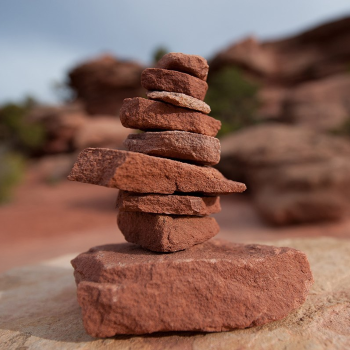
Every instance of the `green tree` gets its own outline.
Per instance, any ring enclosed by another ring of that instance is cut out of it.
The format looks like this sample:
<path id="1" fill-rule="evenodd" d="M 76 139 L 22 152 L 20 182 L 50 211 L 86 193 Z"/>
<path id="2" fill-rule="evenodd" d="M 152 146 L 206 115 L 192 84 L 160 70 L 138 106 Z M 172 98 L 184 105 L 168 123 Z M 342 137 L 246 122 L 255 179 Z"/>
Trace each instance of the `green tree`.
<path id="1" fill-rule="evenodd" d="M 169 49 L 164 46 L 159 46 L 159 47 L 155 49 L 152 56 L 153 58 L 153 64 L 155 65 L 165 54 L 169 53 Z"/>
<path id="2" fill-rule="evenodd" d="M 219 136 L 242 128 L 253 124 L 257 122 L 256 115 L 259 104 L 257 96 L 259 86 L 247 80 L 237 68 L 233 67 L 226 67 L 217 72 L 213 73 L 209 78 L 209 89 L 206 97 L 206 101 L 210 106 L 212 111 L 211 114 L 222 122 L 222 128 L 219 133 Z"/>

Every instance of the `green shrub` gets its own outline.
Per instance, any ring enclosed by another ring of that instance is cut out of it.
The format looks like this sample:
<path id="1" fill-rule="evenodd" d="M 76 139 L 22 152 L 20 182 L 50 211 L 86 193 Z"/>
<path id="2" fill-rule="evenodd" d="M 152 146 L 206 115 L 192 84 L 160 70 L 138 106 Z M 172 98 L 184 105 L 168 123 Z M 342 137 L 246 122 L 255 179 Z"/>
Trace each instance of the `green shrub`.
<path id="1" fill-rule="evenodd" d="M 26 155 L 30 154 L 41 147 L 45 140 L 45 130 L 42 124 L 30 122 L 26 121 L 26 116 L 35 103 L 33 99 L 29 98 L 20 103 L 9 103 L 0 107 L 0 143 L 10 149 L 15 150 Z"/>
<path id="2" fill-rule="evenodd" d="M 212 111 L 211 115 L 215 118 L 219 119 L 222 123 L 222 128 L 219 133 L 219 136 L 238 130 L 242 128 L 257 123 L 256 115 L 259 104 L 257 95 L 259 86 L 247 80 L 237 68 L 233 67 L 228 67 L 211 74 L 208 81 L 209 87 L 205 102 L 206 101 L 210 106 Z"/>
<path id="3" fill-rule="evenodd" d="M 11 199 L 12 192 L 14 187 L 19 183 L 22 178 L 24 171 L 24 157 L 17 153 L 1 151 L 0 154 L 0 204 L 7 202 Z"/>
<path id="4" fill-rule="evenodd" d="M 169 50 L 164 46 L 158 46 L 154 51 L 152 55 L 153 60 L 153 64 L 156 65 L 156 64 L 165 54 L 169 53 Z"/>

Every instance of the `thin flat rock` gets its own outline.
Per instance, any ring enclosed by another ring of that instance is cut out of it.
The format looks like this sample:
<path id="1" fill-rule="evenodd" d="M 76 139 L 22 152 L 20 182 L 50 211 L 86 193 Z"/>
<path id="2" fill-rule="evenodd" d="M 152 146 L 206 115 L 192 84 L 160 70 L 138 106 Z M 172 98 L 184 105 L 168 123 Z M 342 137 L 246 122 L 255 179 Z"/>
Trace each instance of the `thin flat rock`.
<path id="1" fill-rule="evenodd" d="M 146 131 L 151 130 L 157 130 L 184 131 L 206 135 L 215 137 L 220 129 L 221 127 L 221 122 L 207 115 L 187 108 L 177 107 L 171 104 L 158 101 L 150 100 L 139 97 L 125 99 L 120 110 L 120 119 L 123 126 L 134 129 L 138 129 Z"/>
<path id="2" fill-rule="evenodd" d="M 182 93 L 171 92 L 163 91 L 151 91 L 147 93 L 147 97 L 154 100 L 158 100 L 172 104 L 172 105 L 187 108 L 201 112 L 205 114 L 209 114 L 211 110 L 209 105 L 202 101 Z"/>
<path id="3" fill-rule="evenodd" d="M 86 331 L 94 337 L 109 337 L 119 334 L 139 334 L 174 331 L 194 331 L 217 332 L 262 325 L 285 317 L 292 311 L 300 307 L 305 301 L 313 280 L 306 254 L 294 249 L 260 245 L 235 244 L 214 239 L 182 251 L 170 254 L 154 254 L 132 244 L 113 244 L 93 248 L 72 260 L 77 286 L 78 301 L 82 309 L 83 321 Z"/>
<path id="4" fill-rule="evenodd" d="M 157 63 L 157 67 L 160 68 L 178 71 L 186 73 L 195 76 L 200 79 L 206 81 L 208 76 L 209 66 L 206 59 L 200 56 L 196 55 L 191 55 L 180 53 L 168 53 L 161 58 Z"/>
<path id="5" fill-rule="evenodd" d="M 119 211 L 117 219 L 117 223 L 120 230 L 128 242 L 140 245 L 144 248 L 156 252 L 175 252 L 181 250 L 187 249 L 197 244 L 205 242 L 219 233 L 220 227 L 214 218 L 207 216 L 203 217 L 189 216 L 174 216 L 148 213 Z"/>
<path id="6" fill-rule="evenodd" d="M 181 192 L 190 193 L 195 192 L 206 195 L 212 195 L 226 194 L 245 191 L 246 187 L 243 183 L 228 180 L 217 170 L 213 168 L 194 165 L 164 158 L 155 157 L 139 153 L 111 149 L 99 148 L 87 148 L 80 153 L 68 178 L 69 180 L 92 184 L 134 192 L 144 193 L 172 194 L 175 192 Z"/>
<path id="7" fill-rule="evenodd" d="M 124 191 L 119 191 L 117 202 L 117 208 L 124 211 L 141 212 L 161 214 L 184 215 L 188 215 L 203 216 L 221 212 L 220 197 L 204 197 L 185 195 L 172 195 L 140 194 L 132 193 Z"/>
<path id="8" fill-rule="evenodd" d="M 130 134 L 124 142 L 125 149 L 129 151 L 137 152 L 155 156 L 190 161 L 198 164 L 207 165 L 214 165 L 219 163 L 220 159 L 220 153 L 221 149 L 219 139 L 213 137 L 181 131 L 166 131 L 162 132 L 148 132 L 140 134 Z"/>
<path id="9" fill-rule="evenodd" d="M 141 79 L 141 84 L 145 89 L 153 91 L 164 91 L 182 93 L 191 96 L 200 100 L 204 100 L 206 93 L 208 89 L 208 84 L 204 81 L 198 78 L 185 73 L 165 69 L 155 68 L 147 68 L 142 72 Z"/>

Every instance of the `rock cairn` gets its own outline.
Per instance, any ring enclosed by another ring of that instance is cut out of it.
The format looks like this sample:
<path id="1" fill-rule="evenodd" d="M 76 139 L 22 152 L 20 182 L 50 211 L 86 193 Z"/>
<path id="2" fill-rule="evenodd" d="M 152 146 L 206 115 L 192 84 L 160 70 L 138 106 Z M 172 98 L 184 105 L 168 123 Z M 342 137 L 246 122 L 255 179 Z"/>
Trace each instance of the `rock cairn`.
<path id="1" fill-rule="evenodd" d="M 72 260 L 78 287 L 78 300 L 82 308 L 84 324 L 88 334 L 99 337 L 108 337 L 117 334 L 138 334 L 162 331 L 220 331 L 259 325 L 282 318 L 304 302 L 312 281 L 312 276 L 306 256 L 295 249 L 236 244 L 215 240 L 207 241 L 219 232 L 218 223 L 209 215 L 220 211 L 219 195 L 245 191 L 246 185 L 228 180 L 217 170 L 211 167 L 220 161 L 220 141 L 215 137 L 221 126 L 220 122 L 207 115 L 211 108 L 203 101 L 208 88 L 206 81 L 209 67 L 203 57 L 171 52 L 163 57 L 156 68 L 144 69 L 141 78 L 142 86 L 148 90 L 148 98 L 126 98 L 120 112 L 120 119 L 125 127 L 142 130 L 142 134 L 130 134 L 125 143 L 126 151 L 108 149 L 88 148 L 81 152 L 69 176 L 70 180 L 120 189 L 117 200 L 118 214 L 117 223 L 128 243 L 96 247 Z"/>

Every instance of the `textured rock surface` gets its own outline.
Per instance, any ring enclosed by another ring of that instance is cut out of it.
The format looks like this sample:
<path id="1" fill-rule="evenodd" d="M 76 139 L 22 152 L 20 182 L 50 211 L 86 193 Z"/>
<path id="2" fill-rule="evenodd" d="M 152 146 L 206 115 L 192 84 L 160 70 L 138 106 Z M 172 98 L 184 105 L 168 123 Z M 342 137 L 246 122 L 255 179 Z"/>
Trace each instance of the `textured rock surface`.
<path id="1" fill-rule="evenodd" d="M 124 142 L 125 149 L 129 151 L 144 153 L 150 155 L 168 158 L 188 160 L 197 163 L 205 165 L 216 165 L 220 160 L 220 152 L 221 148 L 219 139 L 213 137 L 181 131 L 166 131 L 162 132 L 149 132 L 141 134 L 131 134 Z"/>
<path id="2" fill-rule="evenodd" d="M 347 140 L 322 134 L 299 127 L 269 124 L 250 128 L 242 131 L 223 139 L 221 144 L 222 150 L 221 159 L 218 168 L 225 176 L 246 182 L 254 195 L 255 202 L 259 211 L 267 220 L 277 224 L 288 224 L 298 222 L 306 222 L 339 219 L 349 212 L 349 179 L 350 165 L 348 160 L 350 155 L 350 144 Z"/>
<path id="3" fill-rule="evenodd" d="M 207 80 L 208 70 L 209 72 L 209 66 L 207 62 L 203 57 L 196 55 L 189 55 L 181 53 L 168 53 L 161 58 L 157 63 L 157 67 L 160 68 L 178 71 L 186 73 L 197 77 L 205 81 Z"/>
<path id="4" fill-rule="evenodd" d="M 125 127 L 143 130 L 176 130 L 202 134 L 210 136 L 216 136 L 221 126 L 221 122 L 207 115 L 185 108 L 177 107 L 170 104 L 158 101 L 149 100 L 138 97 L 130 99 L 125 99 L 122 107 L 120 111 L 120 120 Z"/>
<path id="5" fill-rule="evenodd" d="M 116 334 L 138 334 L 169 331 L 222 331 L 261 325 L 284 318 L 289 313 L 303 304 L 313 281 L 308 261 L 305 254 L 294 249 L 269 246 L 235 244 L 217 240 L 212 240 L 181 252 L 165 255 L 148 254 L 135 246 L 126 244 L 110 245 L 92 248 L 89 252 L 82 254 L 72 261 L 78 286 L 78 300 L 83 312 L 84 326 L 89 334 L 98 337 L 107 337 Z M 142 308 L 134 307 L 142 304 Z"/>
<path id="6" fill-rule="evenodd" d="M 173 349 L 185 350 L 196 349 L 200 350 L 215 349 L 229 350 L 248 349 L 254 350 L 283 348 L 287 350 L 329 349 L 342 350 L 350 348 L 350 331 L 349 327 L 350 307 L 350 281 L 349 277 L 350 263 L 350 242 L 343 239 L 318 238 L 314 239 L 297 239 L 275 242 L 274 245 L 294 247 L 303 251 L 307 254 L 315 280 L 305 304 L 282 320 L 259 327 L 220 333 L 198 333 L 182 332 L 155 334 L 143 336 L 119 336 L 109 339 L 95 339 L 86 334 L 81 319 L 81 311 L 76 300 L 76 289 L 69 261 L 74 256 L 67 256 L 37 265 L 29 266 L 12 270 L 0 275 L 1 300 L 0 305 L 0 347 L 6 349 L 25 348 L 29 350 L 44 349 L 54 350 L 101 349 L 116 348 L 121 350 L 134 349 L 156 350 Z"/>
<path id="7" fill-rule="evenodd" d="M 119 191 L 117 202 L 117 208 L 122 210 L 129 211 L 163 214 L 184 215 L 191 215 L 202 216 L 220 212 L 221 209 L 219 197 L 205 197 L 178 195 L 146 195 L 131 193 L 124 191 Z"/>
<path id="8" fill-rule="evenodd" d="M 172 104 L 172 105 L 186 108 L 194 110 L 208 114 L 211 110 L 209 105 L 204 102 L 200 100 L 187 95 L 181 93 L 162 91 L 152 91 L 147 93 L 147 97 L 154 100 L 158 100 Z"/>
<path id="9" fill-rule="evenodd" d="M 225 179 L 220 172 L 213 168 L 197 166 L 163 158 L 155 157 L 133 152 L 108 149 L 94 148 L 88 148 L 81 152 L 68 178 L 70 180 L 99 185 L 112 188 L 117 188 L 131 192 L 171 194 L 175 192 L 198 192 L 211 195 L 222 194 L 226 194 L 236 192 L 243 192 L 246 188 L 245 184 Z"/>
<path id="10" fill-rule="evenodd" d="M 186 249 L 200 243 L 204 242 L 218 234 L 220 229 L 215 219 L 211 217 L 179 216 L 174 216 L 136 212 L 119 211 L 117 221 L 119 228 L 128 242 L 137 244 L 146 249 L 156 252 L 173 252 Z"/>
<path id="11" fill-rule="evenodd" d="M 164 91 L 182 93 L 191 96 L 200 100 L 204 100 L 206 93 L 208 89 L 208 84 L 204 81 L 188 74 L 170 70 L 157 68 L 148 68 L 143 71 L 141 77 L 141 85 L 146 89 L 152 91 Z"/>

